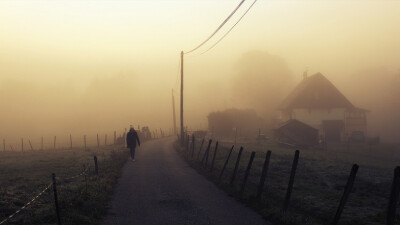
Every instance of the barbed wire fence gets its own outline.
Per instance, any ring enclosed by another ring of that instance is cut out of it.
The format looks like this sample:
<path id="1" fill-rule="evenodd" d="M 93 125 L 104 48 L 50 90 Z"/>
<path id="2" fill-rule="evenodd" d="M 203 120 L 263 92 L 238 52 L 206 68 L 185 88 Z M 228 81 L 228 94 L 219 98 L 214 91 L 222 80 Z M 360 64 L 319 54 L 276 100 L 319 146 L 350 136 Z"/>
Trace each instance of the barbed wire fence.
<path id="1" fill-rule="evenodd" d="M 49 184 L 41 191 L 34 197 L 13 213 L 1 221 L 0 224 L 1 225 L 5 224 L 15 217 L 17 215 L 30 206 L 52 187 L 53 187 L 55 206 L 57 213 L 57 218 L 58 224 L 61 224 L 61 220 L 58 208 L 57 190 L 57 183 L 55 178 L 56 178 L 55 174 L 53 172 L 52 177 L 52 182 Z M 71 180 L 75 179 L 84 175 L 88 175 L 88 172 L 90 167 L 91 166 L 87 165 L 84 170 L 80 173 L 76 175 L 68 176 L 63 176 L 59 177 L 60 179 L 67 180 Z M 59 182 L 58 184 L 59 184 L 64 182 Z M 96 163 L 97 165 L 97 160 Z"/>
<path id="2" fill-rule="evenodd" d="M 15 216 L 21 212 L 21 211 L 25 209 L 33 203 L 44 193 L 49 189 L 51 188 L 52 184 L 51 182 L 47 187 L 42 190 L 41 192 L 28 202 L 25 204 L 12 214 L 7 217 L 8 218 L 3 219 L 0 223 L 0 225 L 4 224 L 10 220 Z"/>
<path id="3" fill-rule="evenodd" d="M 39 190 L 35 196 L 27 202 L 5 218 L 0 221 L 0 225 L 10 224 L 14 218 L 18 215 L 23 213 L 23 211 L 27 211 L 28 208 L 36 203 L 41 199 L 45 201 L 50 200 L 50 199 L 45 198 L 47 192 L 51 189 L 53 190 L 54 197 L 53 197 L 55 212 L 55 216 L 57 220 L 57 224 L 61 225 L 61 219 L 59 207 L 58 195 L 59 195 L 58 191 L 63 191 L 63 186 L 57 187 L 59 185 L 66 185 L 74 183 L 75 180 L 80 177 L 85 176 L 86 190 L 88 185 L 87 183 L 88 181 L 87 176 L 92 175 L 98 177 L 99 173 L 97 156 L 93 154 L 93 167 L 89 163 L 83 164 L 83 168 L 81 172 L 77 174 L 70 175 L 56 176 L 53 172 L 51 175 L 52 182 L 46 185 L 45 188 Z M 169 137 L 171 134 L 171 130 L 168 134 L 161 129 L 150 132 L 147 134 L 139 134 L 143 142 L 160 138 Z M 125 144 L 125 139 L 126 131 L 117 136 L 117 132 L 114 130 L 114 142 L 112 142 L 107 145 L 107 135 L 104 136 L 104 145 L 102 144 L 101 146 L 120 146 Z M 72 139 L 72 135 L 69 134 L 70 146 L 63 148 L 58 148 L 66 150 L 71 149 L 74 147 L 82 148 L 82 146 L 73 145 Z M 41 148 L 34 149 L 29 139 L 30 150 L 33 152 L 44 150 L 43 145 L 43 138 L 41 138 L 42 141 Z M 83 137 L 84 142 L 83 145 L 85 151 L 89 149 L 86 140 L 86 134 Z M 94 147 L 100 147 L 99 135 L 95 135 L 97 136 L 97 142 L 91 146 Z M 5 144 L 5 140 L 3 138 L 3 151 L 0 152 L 6 152 Z M 24 152 L 23 145 L 24 143 L 22 138 L 21 143 L 21 152 Z M 56 145 L 56 138 L 54 138 L 54 150 Z M 10 144 L 10 150 L 14 151 L 14 150 Z"/>

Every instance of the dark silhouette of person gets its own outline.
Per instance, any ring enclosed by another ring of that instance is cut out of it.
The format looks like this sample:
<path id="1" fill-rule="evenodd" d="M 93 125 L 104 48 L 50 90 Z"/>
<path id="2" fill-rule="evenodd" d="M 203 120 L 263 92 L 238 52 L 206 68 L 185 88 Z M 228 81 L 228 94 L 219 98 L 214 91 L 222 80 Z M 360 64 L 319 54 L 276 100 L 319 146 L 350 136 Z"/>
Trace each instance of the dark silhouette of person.
<path id="1" fill-rule="evenodd" d="M 137 133 L 133 127 L 132 126 L 126 136 L 127 149 L 128 147 L 130 150 L 131 157 L 131 161 L 135 161 L 135 153 L 136 145 L 137 143 L 140 147 L 140 141 Z"/>

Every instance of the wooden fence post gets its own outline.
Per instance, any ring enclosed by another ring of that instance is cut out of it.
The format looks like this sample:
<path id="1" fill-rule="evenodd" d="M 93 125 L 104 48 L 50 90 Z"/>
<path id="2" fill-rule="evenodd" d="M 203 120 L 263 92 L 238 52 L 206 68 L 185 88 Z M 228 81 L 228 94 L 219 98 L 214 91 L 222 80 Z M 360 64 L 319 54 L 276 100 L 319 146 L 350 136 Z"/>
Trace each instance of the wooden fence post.
<path id="1" fill-rule="evenodd" d="M 95 174 L 98 175 L 98 165 L 97 156 L 94 156 L 94 160 L 95 170 Z"/>
<path id="2" fill-rule="evenodd" d="M 60 212 L 58 202 L 58 196 L 57 191 L 56 178 L 54 173 L 52 173 L 53 190 L 54 194 L 55 205 L 57 220 L 58 224 L 61 225 Z"/>
<path id="3" fill-rule="evenodd" d="M 99 148 L 100 145 L 99 140 L 99 135 L 97 133 L 97 147 Z"/>
<path id="4" fill-rule="evenodd" d="M 349 177 L 347 182 L 341 199 L 336 213 L 334 219 L 332 223 L 332 225 L 337 225 L 340 218 L 345 205 L 345 203 L 346 203 L 350 193 L 351 193 L 354 182 L 359 166 L 356 164 L 355 163 L 352 167 Z"/>
<path id="5" fill-rule="evenodd" d="M 193 159 L 194 155 L 195 143 L 195 136 L 193 133 L 192 138 L 192 154 L 191 158 Z"/>
<path id="6" fill-rule="evenodd" d="M 257 199 L 260 200 L 261 200 L 262 193 L 264 189 L 264 186 L 268 170 L 270 160 L 271 152 L 272 151 L 267 151 L 262 172 L 260 179 L 259 186 L 258 184 Z"/>
<path id="7" fill-rule="evenodd" d="M 22 152 L 24 152 L 24 144 L 23 139 L 22 137 L 21 142 Z"/>
<path id="8" fill-rule="evenodd" d="M 114 145 L 116 145 L 116 131 L 114 131 Z"/>
<path id="9" fill-rule="evenodd" d="M 215 163 L 215 159 L 217 154 L 218 146 L 218 142 L 217 140 L 215 147 L 214 153 L 211 166 L 210 171 L 211 172 L 213 172 L 214 167 Z"/>
<path id="10" fill-rule="evenodd" d="M 54 136 L 54 151 L 56 148 L 56 136 Z"/>
<path id="11" fill-rule="evenodd" d="M 189 156 L 189 151 L 190 151 L 189 147 L 190 139 L 190 135 L 187 135 L 186 149 L 187 156 L 188 154 Z"/>
<path id="12" fill-rule="evenodd" d="M 240 196 L 243 196 L 244 190 L 245 192 L 245 187 L 248 179 L 248 175 L 249 176 L 253 161 L 254 161 L 255 154 L 254 150 L 251 154 L 250 158 L 245 174 L 243 182 L 241 188 L 240 192 Z"/>
<path id="13" fill-rule="evenodd" d="M 220 182 L 222 177 L 222 176 L 229 162 L 229 160 L 233 151 L 234 147 L 234 145 L 232 145 L 232 146 L 229 153 L 227 158 L 221 171 L 219 177 Z"/>
<path id="14" fill-rule="evenodd" d="M 34 152 L 30 139 L 28 139 L 29 144 L 32 152 L 33 150 Z"/>
<path id="15" fill-rule="evenodd" d="M 84 135 L 84 149 L 86 152 L 86 146 L 87 148 L 86 141 L 86 135 Z"/>
<path id="16" fill-rule="evenodd" d="M 398 202 L 400 187 L 400 167 L 396 167 L 394 170 L 394 176 L 392 184 L 391 194 L 390 196 L 387 214 L 387 218 L 386 225 L 394 225 L 395 218 L 396 212 L 397 200 Z"/>
<path id="17" fill-rule="evenodd" d="M 203 138 L 201 143 L 199 151 L 198 150 L 197 160 L 199 160 L 200 154 L 205 141 L 205 139 Z"/>
<path id="18" fill-rule="evenodd" d="M 233 185 L 235 180 L 236 176 L 239 166 L 239 164 L 243 150 L 243 147 L 241 147 L 238 154 L 235 166 L 231 179 L 230 184 Z"/>
<path id="19" fill-rule="evenodd" d="M 205 159 L 208 151 L 209 151 L 212 141 L 212 139 L 209 139 L 208 147 L 207 148 L 203 156 L 201 163 L 204 164 Z"/>
<path id="20" fill-rule="evenodd" d="M 211 144 L 209 148 L 207 148 L 205 161 L 204 168 L 205 169 L 206 169 L 208 165 L 209 155 L 211 147 Z"/>
<path id="21" fill-rule="evenodd" d="M 70 133 L 70 149 L 74 148 L 72 146 L 72 135 Z"/>
<path id="22" fill-rule="evenodd" d="M 299 150 L 296 150 L 292 166 L 291 173 L 285 199 L 284 202 L 283 208 L 283 212 L 286 212 L 288 208 L 290 200 L 293 187 L 295 175 L 297 167 L 299 156 Z"/>

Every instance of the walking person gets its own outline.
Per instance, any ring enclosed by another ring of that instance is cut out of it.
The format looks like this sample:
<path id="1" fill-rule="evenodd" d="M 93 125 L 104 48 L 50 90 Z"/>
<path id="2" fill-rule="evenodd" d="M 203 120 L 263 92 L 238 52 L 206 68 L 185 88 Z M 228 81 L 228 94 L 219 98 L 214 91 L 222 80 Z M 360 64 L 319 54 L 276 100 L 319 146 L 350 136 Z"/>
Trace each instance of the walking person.
<path id="1" fill-rule="evenodd" d="M 140 141 L 137 133 L 133 127 L 132 125 L 129 131 L 126 136 L 127 149 L 128 147 L 130 150 L 131 157 L 131 161 L 135 161 L 135 153 L 136 145 L 137 143 L 140 147 Z"/>

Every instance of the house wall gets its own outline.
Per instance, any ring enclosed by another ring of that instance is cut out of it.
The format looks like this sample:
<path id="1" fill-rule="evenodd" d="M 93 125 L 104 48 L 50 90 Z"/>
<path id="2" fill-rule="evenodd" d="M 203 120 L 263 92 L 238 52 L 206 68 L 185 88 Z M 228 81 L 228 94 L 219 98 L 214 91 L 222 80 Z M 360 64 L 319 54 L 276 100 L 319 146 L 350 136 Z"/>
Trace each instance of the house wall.
<path id="1" fill-rule="evenodd" d="M 292 110 L 288 112 L 282 112 L 279 118 L 282 121 L 286 121 L 289 119 L 296 119 L 317 129 L 318 129 L 319 135 L 324 136 L 324 131 L 322 125 L 322 120 L 340 120 L 344 122 L 344 128 L 341 134 L 341 140 L 346 141 L 349 135 L 354 131 L 362 131 L 367 136 L 367 128 L 366 117 L 365 113 L 357 113 L 349 112 L 344 108 L 322 109 L 304 109 L 298 108 Z"/>
<path id="2" fill-rule="evenodd" d="M 333 109 L 293 109 L 292 114 L 292 119 L 296 119 L 320 130 L 322 130 L 322 121 L 325 120 L 340 120 L 344 121 L 345 119 L 345 115 L 346 109 L 344 108 L 335 108 Z"/>
<path id="3" fill-rule="evenodd" d="M 364 112 L 347 112 L 346 115 L 346 123 L 345 121 L 346 127 L 346 135 L 350 135 L 355 131 L 360 131 L 364 133 L 364 135 L 367 135 L 367 122 L 366 113 Z"/>
<path id="4" fill-rule="evenodd" d="M 346 109 L 344 108 L 322 109 L 302 109 L 298 108 L 300 109 L 293 109 L 291 115 L 293 119 L 296 119 L 309 125 L 317 129 L 320 135 L 323 136 L 325 135 L 322 125 L 322 121 L 325 120 L 340 120 L 344 122 L 345 120 L 345 115 Z M 341 140 L 345 140 L 345 134 L 344 130 L 343 130 L 340 135 L 341 136 Z"/>

